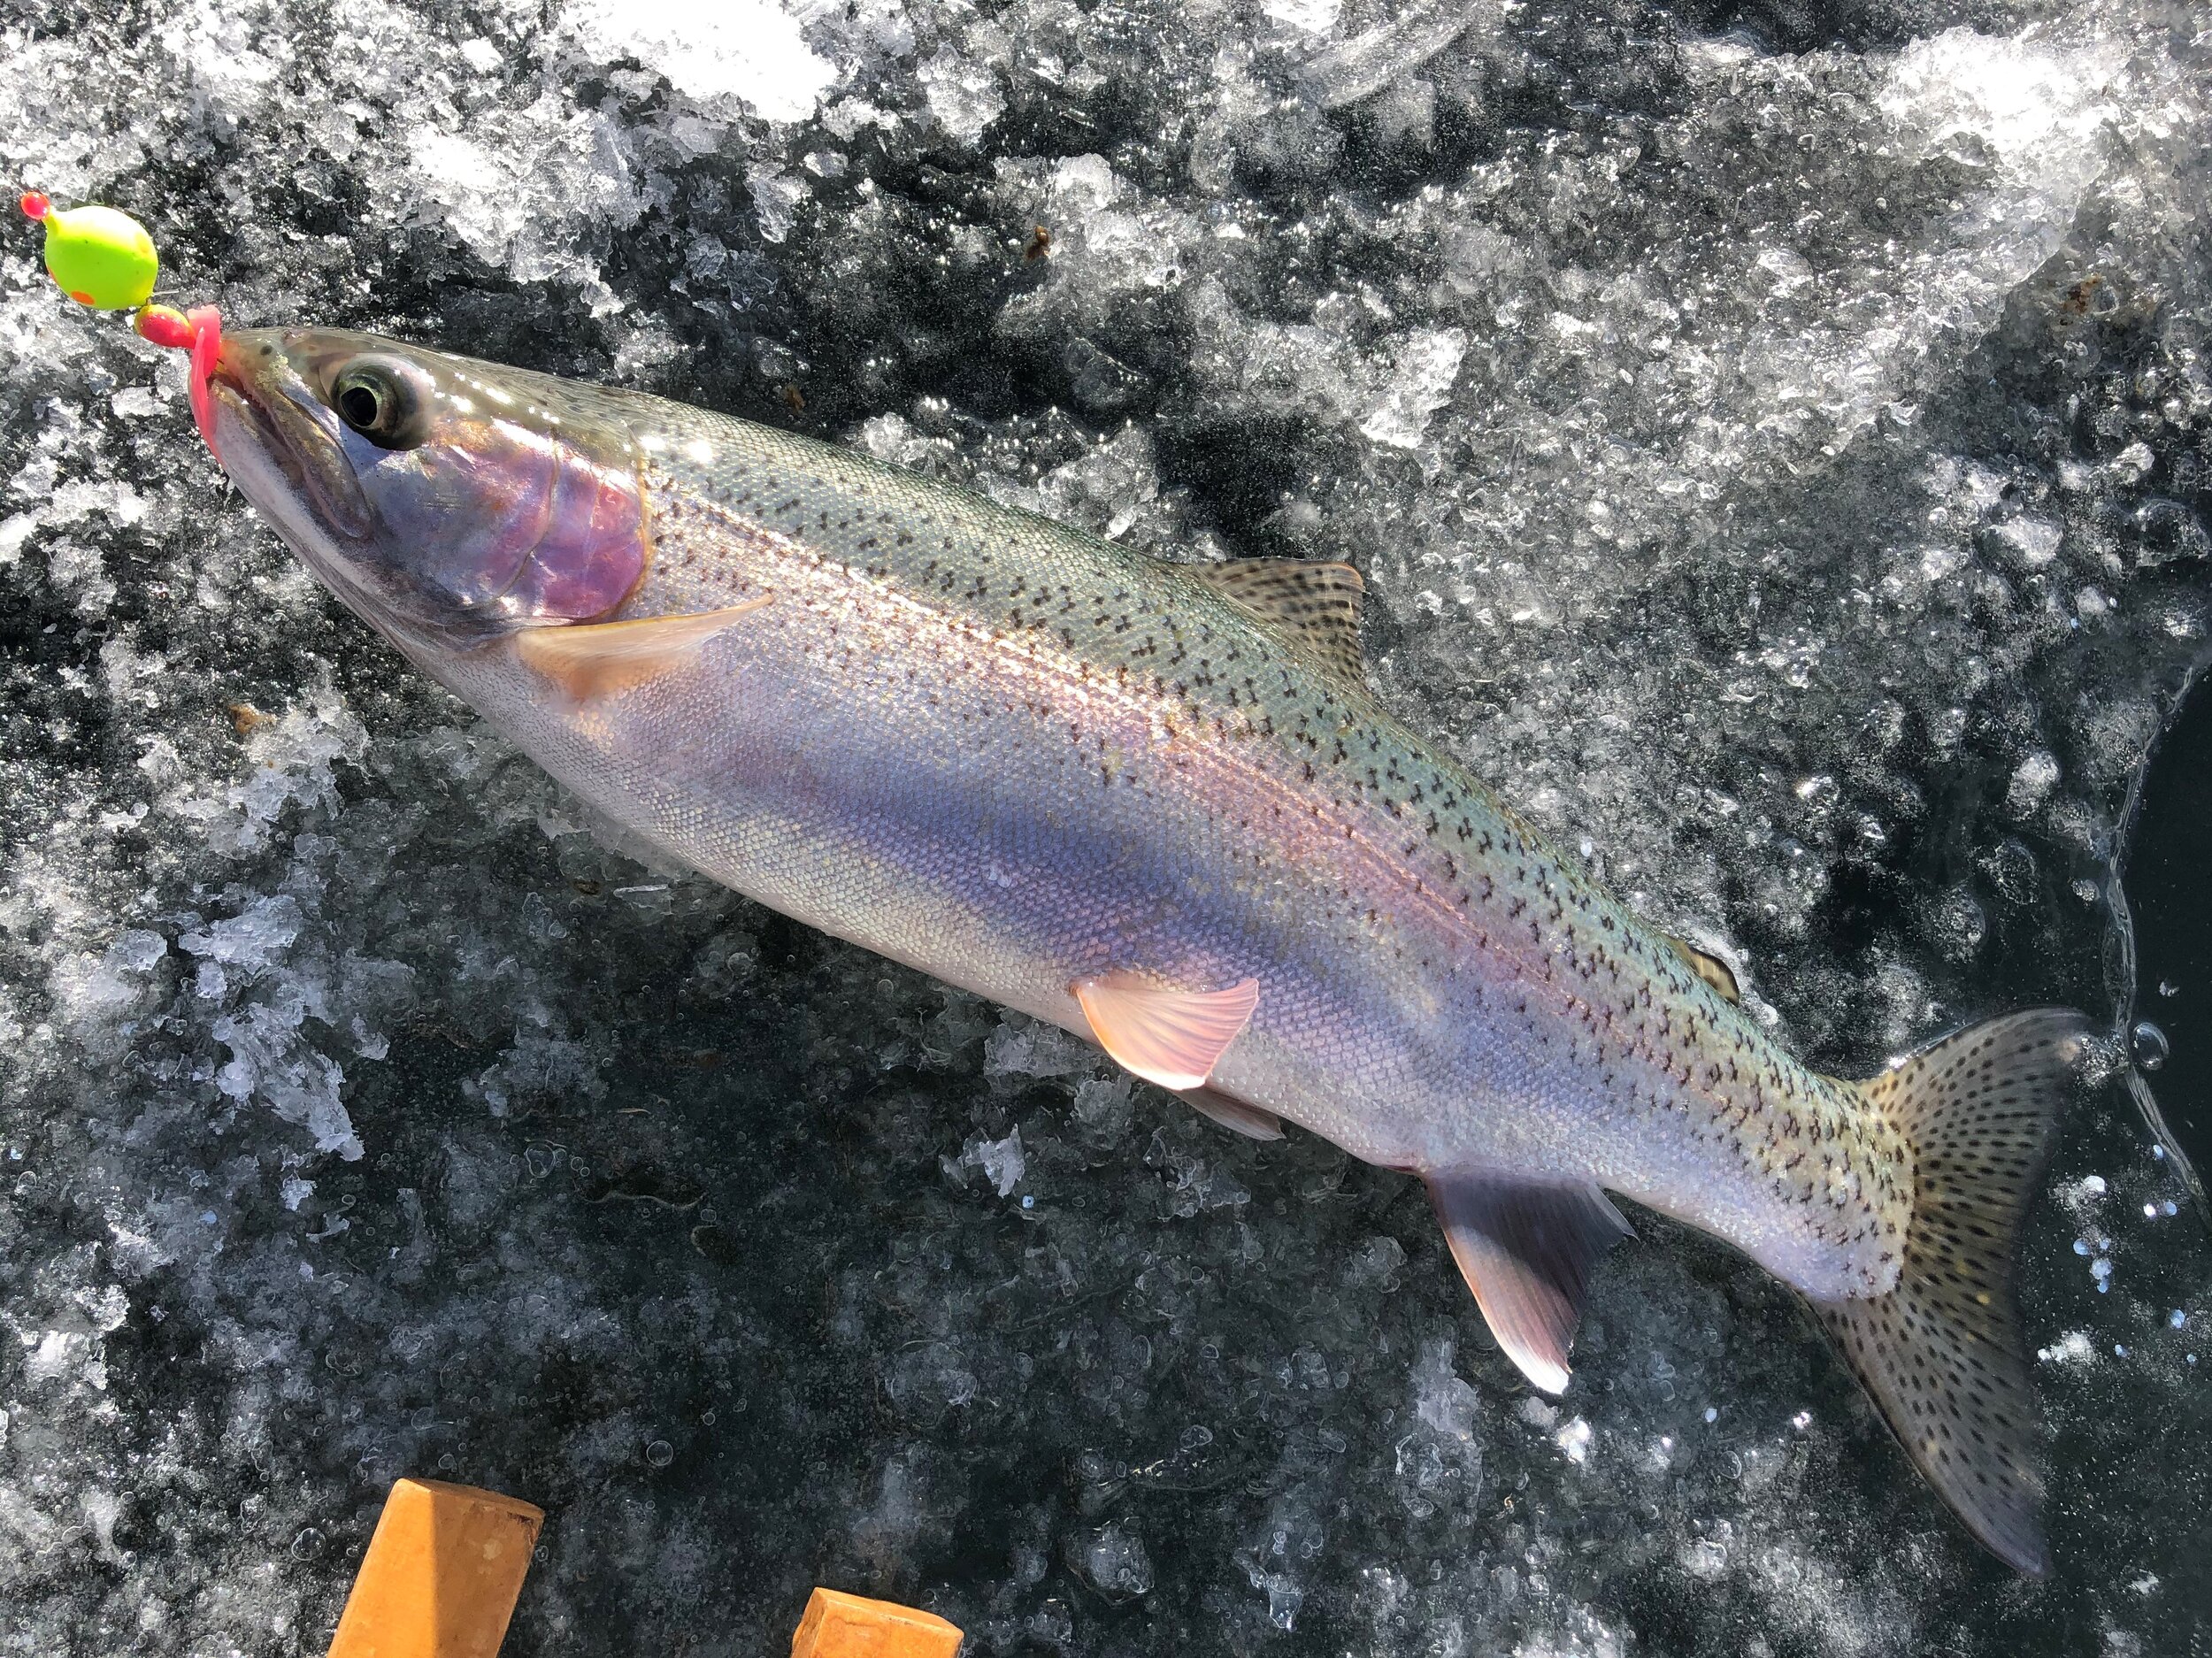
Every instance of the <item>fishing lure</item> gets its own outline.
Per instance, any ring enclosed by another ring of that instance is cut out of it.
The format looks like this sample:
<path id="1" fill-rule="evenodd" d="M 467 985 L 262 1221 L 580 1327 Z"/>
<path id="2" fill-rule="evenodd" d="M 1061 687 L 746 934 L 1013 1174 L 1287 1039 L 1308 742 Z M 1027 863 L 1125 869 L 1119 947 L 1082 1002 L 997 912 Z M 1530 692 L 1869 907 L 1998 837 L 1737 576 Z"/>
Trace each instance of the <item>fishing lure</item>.
<path id="1" fill-rule="evenodd" d="M 42 192 L 27 191 L 19 200 L 24 215 L 44 226 L 44 264 L 50 276 L 73 301 L 97 311 L 133 310 L 134 331 L 154 345 L 191 352 L 190 397 L 196 425 L 213 452 L 215 442 L 208 399 L 208 377 L 220 350 L 221 322 L 215 306 L 201 306 L 188 312 L 149 303 L 159 273 L 159 257 L 150 234 L 134 219 L 119 210 L 96 203 L 62 211 Z"/>
<path id="2" fill-rule="evenodd" d="M 146 304 L 158 279 L 159 260 L 150 235 L 135 219 L 118 210 L 96 204 L 60 211 L 45 194 L 31 190 L 19 199 L 23 214 L 44 226 L 44 265 L 55 283 L 76 303 L 100 311 L 134 310 Z"/>

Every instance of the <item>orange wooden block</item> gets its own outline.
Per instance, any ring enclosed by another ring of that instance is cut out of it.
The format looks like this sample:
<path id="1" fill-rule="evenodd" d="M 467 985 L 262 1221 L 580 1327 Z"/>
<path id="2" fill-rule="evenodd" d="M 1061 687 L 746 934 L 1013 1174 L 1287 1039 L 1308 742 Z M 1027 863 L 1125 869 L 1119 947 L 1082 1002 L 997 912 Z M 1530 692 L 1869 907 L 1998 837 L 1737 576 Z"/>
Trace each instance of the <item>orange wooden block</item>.
<path id="1" fill-rule="evenodd" d="M 961 1629 L 928 1612 L 816 1587 L 794 1640 L 791 1658 L 956 1658 L 964 1637 Z"/>
<path id="2" fill-rule="evenodd" d="M 329 1649 L 329 1658 L 495 1658 L 505 1634 L 543 1518 L 542 1511 L 529 1503 L 491 1492 L 440 1481 L 397 1480 L 385 1505 Z"/>

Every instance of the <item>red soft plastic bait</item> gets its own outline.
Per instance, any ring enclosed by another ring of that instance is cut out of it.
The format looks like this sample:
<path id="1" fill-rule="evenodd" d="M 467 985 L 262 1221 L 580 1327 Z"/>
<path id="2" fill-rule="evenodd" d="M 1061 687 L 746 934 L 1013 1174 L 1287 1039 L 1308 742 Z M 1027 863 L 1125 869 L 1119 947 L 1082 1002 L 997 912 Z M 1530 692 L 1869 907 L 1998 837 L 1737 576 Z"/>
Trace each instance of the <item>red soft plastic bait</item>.
<path id="1" fill-rule="evenodd" d="M 219 357 L 222 335 L 220 319 L 215 306 L 197 307 L 187 314 L 194 328 L 190 363 L 190 398 L 196 423 L 211 452 L 219 461 L 212 424 L 210 380 Z"/>
<path id="2" fill-rule="evenodd" d="M 134 320 L 136 331 L 151 343 L 166 348 L 190 351 L 189 394 L 196 426 L 211 450 L 219 459 L 212 424 L 210 379 L 219 357 L 222 335 L 219 312 L 211 304 L 183 313 L 165 306 L 144 306 Z"/>
<path id="3" fill-rule="evenodd" d="M 134 318 L 134 327 L 141 336 L 157 346 L 169 349 L 189 349 L 193 342 L 193 327 L 186 315 L 169 307 L 150 305 L 141 310 Z"/>

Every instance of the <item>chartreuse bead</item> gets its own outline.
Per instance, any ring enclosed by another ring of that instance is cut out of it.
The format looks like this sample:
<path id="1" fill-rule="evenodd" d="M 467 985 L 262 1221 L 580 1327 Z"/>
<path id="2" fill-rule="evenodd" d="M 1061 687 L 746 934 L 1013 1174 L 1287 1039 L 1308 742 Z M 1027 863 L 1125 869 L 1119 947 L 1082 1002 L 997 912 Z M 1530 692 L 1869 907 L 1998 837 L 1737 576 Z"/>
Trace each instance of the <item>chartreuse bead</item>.
<path id="1" fill-rule="evenodd" d="M 26 198 L 25 209 L 45 226 L 44 262 L 49 273 L 63 290 L 79 303 L 98 310 L 134 309 L 147 302 L 158 274 L 158 258 L 150 236 L 133 218 L 117 210 L 98 204 L 58 211 L 41 198 Z"/>

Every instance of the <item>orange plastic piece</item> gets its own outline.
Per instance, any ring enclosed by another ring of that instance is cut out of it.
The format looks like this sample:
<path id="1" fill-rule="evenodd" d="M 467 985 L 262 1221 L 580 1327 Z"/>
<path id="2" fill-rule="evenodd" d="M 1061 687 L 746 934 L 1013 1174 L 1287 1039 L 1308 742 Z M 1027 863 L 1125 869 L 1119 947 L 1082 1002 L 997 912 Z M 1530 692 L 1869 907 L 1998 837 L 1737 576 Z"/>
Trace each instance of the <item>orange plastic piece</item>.
<path id="1" fill-rule="evenodd" d="M 961 1629 L 928 1612 L 816 1587 L 794 1640 L 791 1658 L 956 1658 L 964 1637 Z"/>
<path id="2" fill-rule="evenodd" d="M 329 1648 L 329 1658 L 495 1658 L 506 1631 L 543 1518 L 542 1511 L 529 1503 L 492 1492 L 442 1482 L 402 1478 L 392 1487 Z"/>

